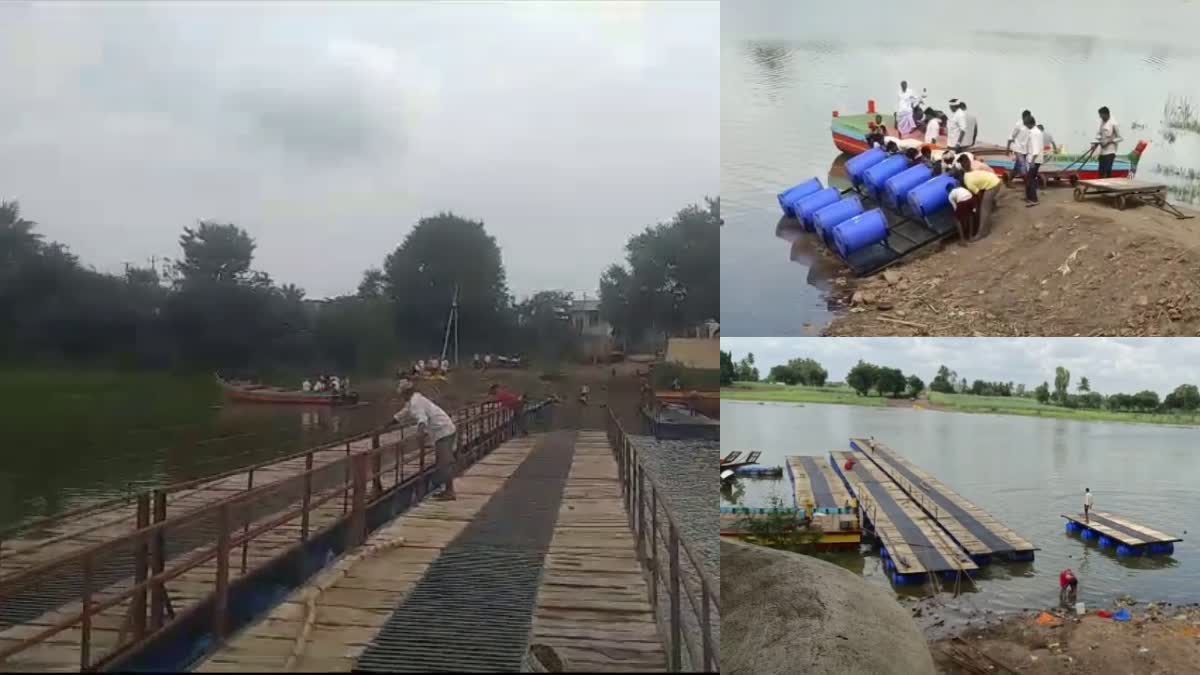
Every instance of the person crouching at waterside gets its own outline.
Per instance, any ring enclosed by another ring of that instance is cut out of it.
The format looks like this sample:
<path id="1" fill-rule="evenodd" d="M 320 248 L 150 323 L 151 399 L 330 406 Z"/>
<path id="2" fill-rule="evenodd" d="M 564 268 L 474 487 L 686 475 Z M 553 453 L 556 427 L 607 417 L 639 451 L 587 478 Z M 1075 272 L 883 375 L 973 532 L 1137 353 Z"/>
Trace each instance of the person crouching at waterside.
<path id="1" fill-rule="evenodd" d="M 965 246 L 973 234 L 973 229 L 975 205 L 975 199 L 971 192 L 965 188 L 947 184 L 948 199 L 952 207 L 960 236 L 960 245 Z"/>
<path id="2" fill-rule="evenodd" d="M 430 498 L 438 500 L 456 500 L 453 483 L 453 473 L 455 468 L 456 428 L 453 421 L 447 413 L 423 395 L 416 391 L 411 381 L 402 379 L 397 386 L 397 391 L 403 404 L 401 410 L 397 412 L 388 426 L 413 422 L 417 423 L 419 444 L 423 448 L 427 447 L 429 439 L 433 441 L 437 465 L 437 480 L 443 485 L 443 489 Z"/>
<path id="3" fill-rule="evenodd" d="M 1001 179 L 992 171 L 978 170 L 971 168 L 974 161 L 966 157 L 960 157 L 960 165 L 964 169 L 963 182 L 965 187 L 974 195 L 977 208 L 972 240 L 976 240 L 985 236 L 990 232 L 990 220 L 996 206 L 996 200 L 999 188 L 1002 184 Z"/>

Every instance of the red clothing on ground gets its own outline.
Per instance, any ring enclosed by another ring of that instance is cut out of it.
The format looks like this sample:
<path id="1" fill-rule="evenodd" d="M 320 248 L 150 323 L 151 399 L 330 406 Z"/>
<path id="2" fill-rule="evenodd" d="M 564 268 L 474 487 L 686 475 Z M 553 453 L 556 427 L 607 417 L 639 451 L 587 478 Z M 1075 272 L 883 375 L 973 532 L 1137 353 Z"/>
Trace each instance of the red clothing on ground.
<path id="1" fill-rule="evenodd" d="M 1066 588 L 1072 581 L 1076 579 L 1073 573 L 1069 568 L 1060 573 L 1060 588 Z"/>

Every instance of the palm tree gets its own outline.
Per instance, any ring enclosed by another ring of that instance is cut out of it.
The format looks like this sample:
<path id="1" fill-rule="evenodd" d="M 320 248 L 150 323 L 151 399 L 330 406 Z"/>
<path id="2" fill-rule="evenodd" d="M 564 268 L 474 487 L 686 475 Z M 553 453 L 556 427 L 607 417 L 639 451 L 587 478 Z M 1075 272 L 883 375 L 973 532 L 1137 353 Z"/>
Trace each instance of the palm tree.
<path id="1" fill-rule="evenodd" d="M 39 233 L 34 232 L 35 222 L 22 219 L 20 215 L 20 208 L 18 202 L 0 202 L 0 264 L 7 266 L 13 264 L 17 261 L 35 255 L 41 251 L 43 246 L 42 237 Z"/>

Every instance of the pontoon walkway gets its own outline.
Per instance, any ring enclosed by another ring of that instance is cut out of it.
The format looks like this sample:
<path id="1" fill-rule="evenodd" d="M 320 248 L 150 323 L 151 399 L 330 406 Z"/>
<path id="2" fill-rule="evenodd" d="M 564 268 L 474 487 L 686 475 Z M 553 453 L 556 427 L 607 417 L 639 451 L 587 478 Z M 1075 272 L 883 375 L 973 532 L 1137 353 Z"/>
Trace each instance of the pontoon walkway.
<path id="1" fill-rule="evenodd" d="M 863 461 L 860 453 L 849 451 L 833 451 L 831 456 L 838 470 L 859 502 L 862 515 L 872 525 L 876 535 L 882 542 L 885 556 L 895 571 L 891 580 L 898 585 L 925 583 L 930 573 L 939 573 L 952 579 L 958 574 L 975 572 L 979 567 L 941 529 L 933 519 L 929 517 L 887 476 L 871 462 Z M 853 469 L 844 470 L 845 462 L 854 459 Z"/>
<path id="2" fill-rule="evenodd" d="M 1116 545 L 1118 555 L 1171 554 L 1174 550 L 1174 543 L 1182 539 L 1109 513 L 1091 511 L 1086 521 L 1083 514 L 1062 514 L 1068 521 L 1066 530 L 1070 533 L 1079 533 L 1086 539 L 1098 538 L 1101 547 L 1106 548 Z"/>
<path id="3" fill-rule="evenodd" d="M 929 515 L 935 520 L 980 564 L 986 564 L 994 554 L 1014 560 L 1033 560 L 1035 547 L 981 508 L 968 500 L 878 440 L 851 438 L 851 447 L 873 463 L 888 476 Z"/>
<path id="4" fill-rule="evenodd" d="M 847 505 L 850 501 L 850 493 L 829 462 L 823 458 L 808 456 L 788 456 L 786 459 L 787 471 L 793 483 L 795 506 L 802 509 L 810 500 L 814 505 L 815 511 L 824 513 L 839 513 L 847 510 Z"/>

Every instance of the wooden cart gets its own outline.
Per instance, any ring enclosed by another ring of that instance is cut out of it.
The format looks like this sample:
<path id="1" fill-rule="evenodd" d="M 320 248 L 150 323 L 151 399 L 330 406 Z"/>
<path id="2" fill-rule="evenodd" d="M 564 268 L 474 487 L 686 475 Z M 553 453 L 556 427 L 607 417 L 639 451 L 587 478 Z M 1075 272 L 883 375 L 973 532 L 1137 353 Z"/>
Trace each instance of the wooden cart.
<path id="1" fill-rule="evenodd" d="M 1167 185 L 1160 183 L 1152 183 L 1129 178 L 1102 178 L 1098 179 L 1080 180 L 1074 190 L 1074 200 L 1083 201 L 1089 197 L 1098 197 L 1115 200 L 1118 210 L 1123 210 L 1136 202 L 1150 205 L 1166 211 L 1179 219 L 1187 219 L 1195 217 L 1185 214 L 1167 201 Z"/>

